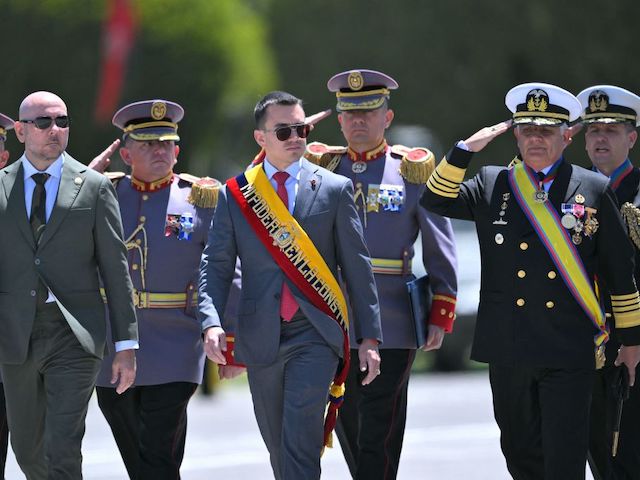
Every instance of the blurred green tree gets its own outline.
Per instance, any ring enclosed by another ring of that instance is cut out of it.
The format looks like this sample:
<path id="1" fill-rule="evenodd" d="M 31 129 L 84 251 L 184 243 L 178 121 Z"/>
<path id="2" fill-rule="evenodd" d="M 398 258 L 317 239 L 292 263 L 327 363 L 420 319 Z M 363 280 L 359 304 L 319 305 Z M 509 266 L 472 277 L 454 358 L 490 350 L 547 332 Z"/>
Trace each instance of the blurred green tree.
<path id="1" fill-rule="evenodd" d="M 185 108 L 186 114 L 179 131 L 183 140 L 179 171 L 227 177 L 250 160 L 256 149 L 252 136 L 252 108 L 261 95 L 273 88 L 277 80 L 273 56 L 267 38 L 267 28 L 261 12 L 251 0 L 189 0 L 185 2 L 170 0 L 132 0 L 138 23 L 135 44 L 129 59 L 126 78 L 119 106 L 138 100 L 164 98 L 178 102 Z M 50 90 L 61 96 L 67 103 L 72 122 L 69 152 L 86 164 L 120 134 L 110 123 L 100 125 L 95 123 L 93 114 L 100 74 L 102 28 L 107 2 L 103 0 L 0 0 L 0 30 L 4 37 L 3 73 L 0 77 L 0 110 L 16 118 L 20 100 L 35 90 Z M 8 145 L 16 155 L 22 151 L 14 137 Z"/>

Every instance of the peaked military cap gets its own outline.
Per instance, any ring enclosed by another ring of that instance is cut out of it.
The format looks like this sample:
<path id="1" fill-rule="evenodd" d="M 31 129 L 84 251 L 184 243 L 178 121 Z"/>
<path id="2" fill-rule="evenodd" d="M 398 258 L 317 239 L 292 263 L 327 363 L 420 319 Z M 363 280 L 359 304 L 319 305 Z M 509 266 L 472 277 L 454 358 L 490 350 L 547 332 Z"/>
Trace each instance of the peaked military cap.
<path id="1" fill-rule="evenodd" d="M 616 86 L 608 85 L 596 85 L 588 88 L 579 93 L 577 97 L 580 102 L 583 109 L 582 117 L 584 123 L 623 123 L 628 122 L 636 126 L 640 125 L 640 97 L 632 92 Z"/>
<path id="2" fill-rule="evenodd" d="M 582 108 L 577 98 L 569 92 L 554 85 L 543 83 L 534 82 L 519 85 L 512 88 L 505 96 L 505 104 L 513 114 L 513 121 L 515 125 L 523 124 L 544 125 L 549 125 L 553 126 L 571 122 L 579 118 Z"/>
<path id="3" fill-rule="evenodd" d="M 336 92 L 337 102 L 336 110 L 339 112 L 353 110 L 373 110 L 381 107 L 390 96 L 390 90 L 398 88 L 398 84 L 394 79 L 387 75 L 378 71 L 363 69 L 357 69 L 339 73 L 330 78 L 326 87 L 332 92 Z"/>
<path id="4" fill-rule="evenodd" d="M 133 139 L 139 141 L 149 141 L 153 140 L 166 141 L 176 141 L 180 139 L 177 133 L 178 123 L 184 116 L 184 110 L 179 104 L 161 99 L 156 99 L 132 103 L 123 107 L 116 112 L 112 120 L 113 125 L 123 130 L 123 137 L 129 136 Z"/>
<path id="5" fill-rule="evenodd" d="M 14 128 L 14 120 L 4 114 L 0 113 L 0 141 L 5 141 L 7 136 L 8 131 Z"/>

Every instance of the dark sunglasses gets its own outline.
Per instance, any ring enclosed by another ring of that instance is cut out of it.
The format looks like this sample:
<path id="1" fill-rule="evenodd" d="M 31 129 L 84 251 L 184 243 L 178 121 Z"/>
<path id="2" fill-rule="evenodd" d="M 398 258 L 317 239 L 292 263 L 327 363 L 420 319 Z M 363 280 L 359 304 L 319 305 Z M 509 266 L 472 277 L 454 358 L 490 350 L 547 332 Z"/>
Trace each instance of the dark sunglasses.
<path id="1" fill-rule="evenodd" d="M 22 123 L 29 123 L 33 124 L 38 129 L 44 130 L 50 128 L 53 122 L 55 122 L 56 126 L 60 128 L 68 128 L 70 123 L 70 118 L 67 116 L 59 116 L 54 118 L 50 117 L 43 116 L 30 120 L 27 119 L 19 120 Z"/>
<path id="2" fill-rule="evenodd" d="M 271 130 L 264 130 L 270 132 L 274 132 L 278 140 L 282 141 L 286 141 L 291 137 L 292 131 L 296 131 L 298 137 L 303 139 L 307 137 L 310 131 L 310 124 L 297 124 L 295 125 L 291 125 L 279 127 L 275 129 Z"/>

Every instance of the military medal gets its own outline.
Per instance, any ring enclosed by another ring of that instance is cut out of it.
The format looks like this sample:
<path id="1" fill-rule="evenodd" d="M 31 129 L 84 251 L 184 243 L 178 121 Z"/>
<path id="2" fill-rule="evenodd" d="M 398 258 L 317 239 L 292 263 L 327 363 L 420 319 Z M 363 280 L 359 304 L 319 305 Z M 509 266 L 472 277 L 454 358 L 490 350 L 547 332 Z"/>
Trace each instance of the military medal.
<path id="1" fill-rule="evenodd" d="M 192 233 L 194 229 L 193 219 L 193 215 L 187 211 L 180 216 L 178 238 L 180 240 L 190 240 Z"/>
<path id="2" fill-rule="evenodd" d="M 585 200 L 585 198 L 583 195 L 579 194 L 578 193 L 575 197 L 575 202 L 578 204 L 584 204 Z"/>
<path id="3" fill-rule="evenodd" d="M 548 197 L 548 193 L 541 187 L 534 193 L 534 201 L 538 203 L 544 203 L 547 201 Z"/>
<path id="4" fill-rule="evenodd" d="M 500 245 L 503 244 L 504 240 L 504 238 L 502 234 L 501 233 L 497 233 L 495 236 L 495 240 L 496 244 Z"/>
<path id="5" fill-rule="evenodd" d="M 582 241 L 582 238 L 580 234 L 578 233 L 574 233 L 571 238 L 572 238 L 572 242 L 576 245 L 580 245 Z"/>
<path id="6" fill-rule="evenodd" d="M 561 222 L 564 227 L 569 230 L 574 228 L 577 222 L 577 221 L 576 217 L 572 214 L 571 213 L 567 213 L 561 218 Z"/>
<path id="7" fill-rule="evenodd" d="M 507 201 L 508 201 L 510 197 L 510 193 L 504 193 L 502 197 L 503 201 L 503 202 L 500 207 L 502 209 L 498 212 L 499 216 L 499 219 L 493 222 L 494 225 L 506 225 L 508 222 L 504 220 L 504 216 L 506 215 L 506 209 L 508 208 L 508 204 Z M 497 235 L 496 238 L 496 243 L 503 243 L 497 241 Z"/>
<path id="8" fill-rule="evenodd" d="M 367 166 L 366 162 L 362 161 L 357 161 L 352 163 L 352 172 L 357 174 L 365 172 L 367 170 Z"/>

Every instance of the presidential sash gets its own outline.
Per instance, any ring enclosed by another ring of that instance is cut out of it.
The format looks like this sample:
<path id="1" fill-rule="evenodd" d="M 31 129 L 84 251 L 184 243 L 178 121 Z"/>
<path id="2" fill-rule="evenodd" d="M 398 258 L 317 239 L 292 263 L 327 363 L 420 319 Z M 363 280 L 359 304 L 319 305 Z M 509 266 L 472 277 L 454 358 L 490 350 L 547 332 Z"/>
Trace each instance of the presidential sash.
<path id="1" fill-rule="evenodd" d="M 522 162 L 509 169 L 509 183 L 517 201 L 545 247 L 568 289 L 590 319 L 598 331 L 594 338 L 596 348 L 597 368 L 602 359 L 597 357 L 603 354 L 603 345 L 608 340 L 609 334 L 604 319 L 604 314 L 585 269 L 582 260 L 564 228 L 562 227 L 558 213 L 549 201 L 536 202 L 534 199 L 537 191 L 537 183 L 531 171 Z"/>
<path id="2" fill-rule="evenodd" d="M 343 332 L 343 360 L 330 387 L 328 408 L 325 419 L 324 434 L 324 445 L 332 447 L 332 432 L 336 423 L 338 410 L 343 401 L 345 389 L 344 385 L 349 367 L 349 355 L 348 318 L 346 301 L 338 283 L 324 260 L 309 237 L 283 203 L 270 183 L 260 163 L 226 182 L 227 188 L 238 204 L 245 218 L 265 247 L 290 281 L 294 283 L 312 304 L 337 322 Z"/>

